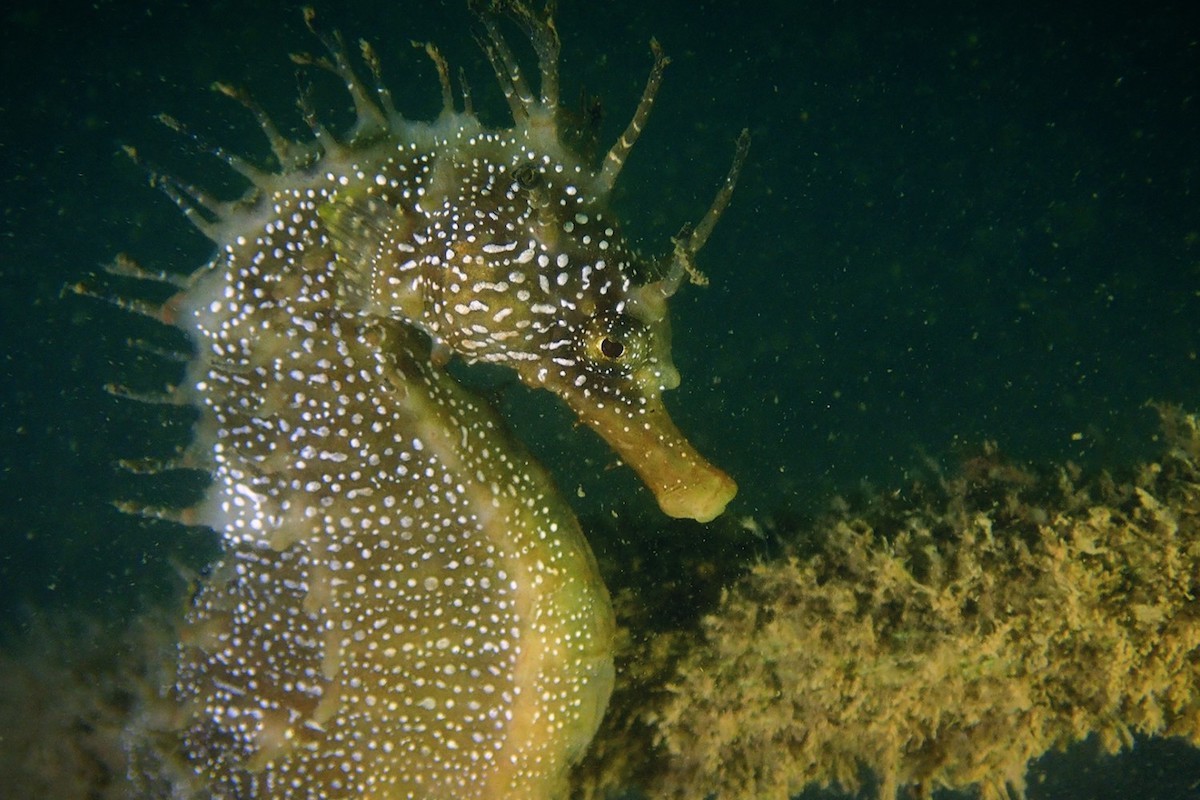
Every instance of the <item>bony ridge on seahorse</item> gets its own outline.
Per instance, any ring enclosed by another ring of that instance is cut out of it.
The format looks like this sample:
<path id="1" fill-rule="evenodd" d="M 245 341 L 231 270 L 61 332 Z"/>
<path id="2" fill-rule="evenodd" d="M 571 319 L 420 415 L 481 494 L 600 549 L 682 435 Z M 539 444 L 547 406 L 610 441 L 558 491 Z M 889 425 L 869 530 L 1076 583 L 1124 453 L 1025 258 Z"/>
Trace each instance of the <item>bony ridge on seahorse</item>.
<path id="1" fill-rule="evenodd" d="M 511 365 L 526 382 L 556 391 L 640 473 L 669 514 L 705 520 L 719 514 L 736 490 L 731 480 L 696 454 L 670 422 L 660 396 L 679 381 L 670 359 L 666 302 L 687 275 L 700 280 L 692 261 L 729 200 L 747 144 L 744 135 L 726 181 L 704 220 L 680 234 L 662 276 L 638 287 L 631 276 L 635 261 L 603 205 L 649 113 L 666 61 L 655 45 L 655 65 L 635 117 L 598 170 L 584 165 L 559 139 L 556 35 L 551 17 L 511 2 L 474 5 L 490 57 L 515 119 L 513 130 L 484 130 L 464 94 L 464 111 L 455 110 L 448 66 L 428 45 L 441 80 L 445 107 L 432 123 L 404 120 L 379 79 L 378 58 L 365 44 L 362 52 L 376 79 L 375 99 L 354 74 L 337 35 L 324 36 L 330 58 L 300 57 L 343 78 L 359 114 L 344 141 L 329 133 L 302 99 L 313 142 L 289 142 L 246 94 L 221 86 L 257 115 L 282 169 L 266 172 L 221 149 L 214 151 L 253 183 L 245 197 L 228 203 L 162 175 L 155 179 L 219 247 L 212 261 L 185 281 L 150 275 L 119 261 L 116 272 L 182 284 L 183 292 L 155 315 L 187 329 L 195 344 L 190 394 L 202 411 L 193 450 L 211 467 L 212 486 L 191 519 L 220 531 L 226 552 L 195 597 L 181 645 L 174 690 L 185 754 L 205 796 L 221 798 L 560 798 L 566 795 L 566 771 L 595 733 L 612 684 L 612 610 L 590 550 L 569 507 L 496 416 L 439 368 L 448 353 Z M 498 29 L 498 10 L 507 11 L 530 35 L 542 80 L 536 100 Z"/>

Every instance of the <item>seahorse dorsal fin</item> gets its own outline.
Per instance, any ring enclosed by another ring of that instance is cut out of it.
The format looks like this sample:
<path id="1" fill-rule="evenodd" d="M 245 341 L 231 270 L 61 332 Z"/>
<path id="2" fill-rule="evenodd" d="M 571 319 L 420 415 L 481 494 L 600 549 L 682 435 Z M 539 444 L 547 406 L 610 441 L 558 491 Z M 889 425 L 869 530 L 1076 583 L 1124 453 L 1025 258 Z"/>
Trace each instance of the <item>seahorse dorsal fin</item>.
<path id="1" fill-rule="evenodd" d="M 374 196 L 363 194 L 343 195 L 320 207 L 318 212 L 339 262 L 339 297 L 349 305 L 362 310 L 373 310 L 383 315 L 393 314 L 396 306 L 407 310 L 403 290 L 398 293 L 395 285 L 383 286 L 387 276 L 395 276 L 412 257 L 397 244 L 409 240 L 415 224 L 402 210 Z M 379 303 L 386 298 L 396 299 L 396 303 Z"/>

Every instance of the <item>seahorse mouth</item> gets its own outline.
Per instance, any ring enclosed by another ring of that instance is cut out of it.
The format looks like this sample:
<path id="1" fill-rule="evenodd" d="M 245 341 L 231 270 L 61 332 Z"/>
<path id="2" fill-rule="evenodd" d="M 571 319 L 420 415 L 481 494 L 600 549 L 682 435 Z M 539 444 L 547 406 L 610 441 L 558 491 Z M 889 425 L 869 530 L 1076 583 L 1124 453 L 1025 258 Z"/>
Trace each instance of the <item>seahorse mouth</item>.
<path id="1" fill-rule="evenodd" d="M 654 495 L 662 511 L 669 516 L 708 522 L 720 515 L 737 492 L 737 485 L 729 476 L 700 455 L 674 424 L 660 399 L 654 397 L 634 418 L 611 404 L 601 408 L 567 392 L 564 398 L 581 420 L 598 433 L 638 475 Z"/>

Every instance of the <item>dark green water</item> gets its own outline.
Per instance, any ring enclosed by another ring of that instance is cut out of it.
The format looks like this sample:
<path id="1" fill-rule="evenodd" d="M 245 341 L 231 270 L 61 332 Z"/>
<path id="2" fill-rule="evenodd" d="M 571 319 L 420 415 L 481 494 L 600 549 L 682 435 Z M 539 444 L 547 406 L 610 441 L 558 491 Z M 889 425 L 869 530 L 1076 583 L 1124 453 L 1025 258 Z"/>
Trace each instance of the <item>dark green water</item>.
<path id="1" fill-rule="evenodd" d="M 623 177 L 618 207 L 648 251 L 665 249 L 670 235 L 703 212 L 727 166 L 738 130 L 749 127 L 755 140 L 738 194 L 701 259 L 713 285 L 675 299 L 676 359 L 685 383 L 669 400 L 679 425 L 743 486 L 731 513 L 759 517 L 819 507 L 831 493 L 899 484 L 930 457 L 942 462 L 988 438 L 1019 459 L 1122 466 L 1151 450 L 1149 399 L 1200 408 L 1200 18 L 1190 4 L 1046 4 L 839 2 L 564 2 L 559 16 L 564 42 L 564 97 L 585 89 L 605 101 L 604 142 L 616 136 L 636 103 L 650 62 L 646 41 L 654 34 L 674 59 L 652 119 Z M 119 150 L 124 142 L 164 168 L 216 188 L 235 186 L 217 162 L 188 152 L 151 117 L 165 110 L 235 151 L 264 152 L 252 123 L 237 107 L 204 88 L 217 79 L 251 87 L 267 108 L 296 127 L 291 51 L 314 47 L 293 4 L 98 2 L 57 6 L 22 1 L 0 13 L 0 180 L 0 606 L 9 616 L 55 605 L 124 609 L 171 585 L 172 562 L 201 563 L 211 544 L 206 532 L 132 520 L 111 509 L 109 499 L 163 491 L 114 470 L 113 459 L 166 452 L 187 437 L 188 414 L 118 401 L 101 391 L 112 380 L 144 389 L 178 378 L 179 368 L 152 356 L 130 356 L 125 340 L 180 341 L 100 304 L 60 292 L 121 250 L 154 267 L 183 272 L 206 259 L 208 246 Z M 500 101 L 457 2 L 326 4 L 325 24 L 375 41 L 401 107 L 414 117 L 430 116 L 439 105 L 433 70 L 409 39 L 435 39 L 453 64 L 466 66 L 478 103 L 503 123 Z M 605 469 L 612 457 L 552 404 L 494 375 L 469 376 L 495 395 L 587 516 L 617 507 L 651 508 L 631 477 Z M 1151 778 L 1179 798 L 1200 769 L 1192 759 L 1192 776 Z M 317 80 L 317 96 L 344 105 L 333 84 Z M 183 495 L 197 488 L 185 480 L 165 489 Z"/>

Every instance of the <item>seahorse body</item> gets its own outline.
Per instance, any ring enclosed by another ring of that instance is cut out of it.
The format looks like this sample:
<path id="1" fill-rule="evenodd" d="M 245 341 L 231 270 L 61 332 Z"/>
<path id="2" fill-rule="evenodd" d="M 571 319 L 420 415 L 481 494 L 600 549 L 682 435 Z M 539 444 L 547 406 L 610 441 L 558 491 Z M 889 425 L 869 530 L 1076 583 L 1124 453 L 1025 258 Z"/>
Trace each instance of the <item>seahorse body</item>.
<path id="1" fill-rule="evenodd" d="M 221 533 L 227 552 L 197 593 L 180 653 L 176 686 L 184 751 L 205 793 L 221 798 L 559 798 L 566 794 L 566 771 L 595 733 L 612 685 L 612 611 L 590 550 L 568 505 L 489 409 L 440 369 L 448 354 L 511 365 L 525 381 L 558 393 L 642 475 L 667 513 L 704 520 L 719 514 L 737 487 L 693 450 L 668 419 L 660 394 L 679 381 L 670 359 L 666 305 L 730 196 L 740 157 L 704 221 L 676 240 L 672 263 L 659 279 L 635 287 L 632 257 L 605 208 L 605 199 L 651 105 L 665 59 L 659 56 L 637 116 L 599 170 L 584 166 L 560 140 L 557 122 L 557 36 L 550 18 L 513 2 L 501 4 L 528 32 L 541 68 L 541 97 L 535 101 L 497 28 L 494 8 L 475 8 L 516 123 L 512 131 L 487 131 L 468 107 L 457 112 L 445 63 L 430 45 L 441 79 L 446 108 L 434 122 L 404 121 L 381 85 L 374 101 L 355 75 L 337 37 L 323 36 L 333 59 L 308 59 L 343 78 L 358 109 L 358 123 L 342 142 L 307 113 L 315 142 L 287 142 L 253 101 L 227 88 L 257 114 L 283 169 L 268 173 L 221 152 L 254 185 L 243 199 L 226 204 L 164 178 L 160 180 L 219 249 L 170 308 L 196 343 L 190 392 L 202 411 L 196 446 L 211 461 L 213 482 L 197 518 Z"/>
<path id="2" fill-rule="evenodd" d="M 302 358 L 285 349 L 230 376 L 229 390 L 215 391 L 225 371 L 209 368 L 207 396 L 233 402 L 212 404 L 225 436 L 217 451 L 219 494 L 209 519 L 224 522 L 228 554 L 195 600 L 176 682 L 185 717 L 185 750 L 214 797 L 530 798 L 563 796 L 566 766 L 579 755 L 599 723 L 612 683 L 612 620 L 608 597 L 575 519 L 542 471 L 508 438 L 492 413 L 429 362 L 428 350 L 406 329 L 337 312 L 332 302 L 309 296 L 312 304 L 295 329 L 280 328 L 281 340 L 301 345 Z M 330 261 L 316 248 L 298 259 L 289 277 L 318 279 Z"/>

